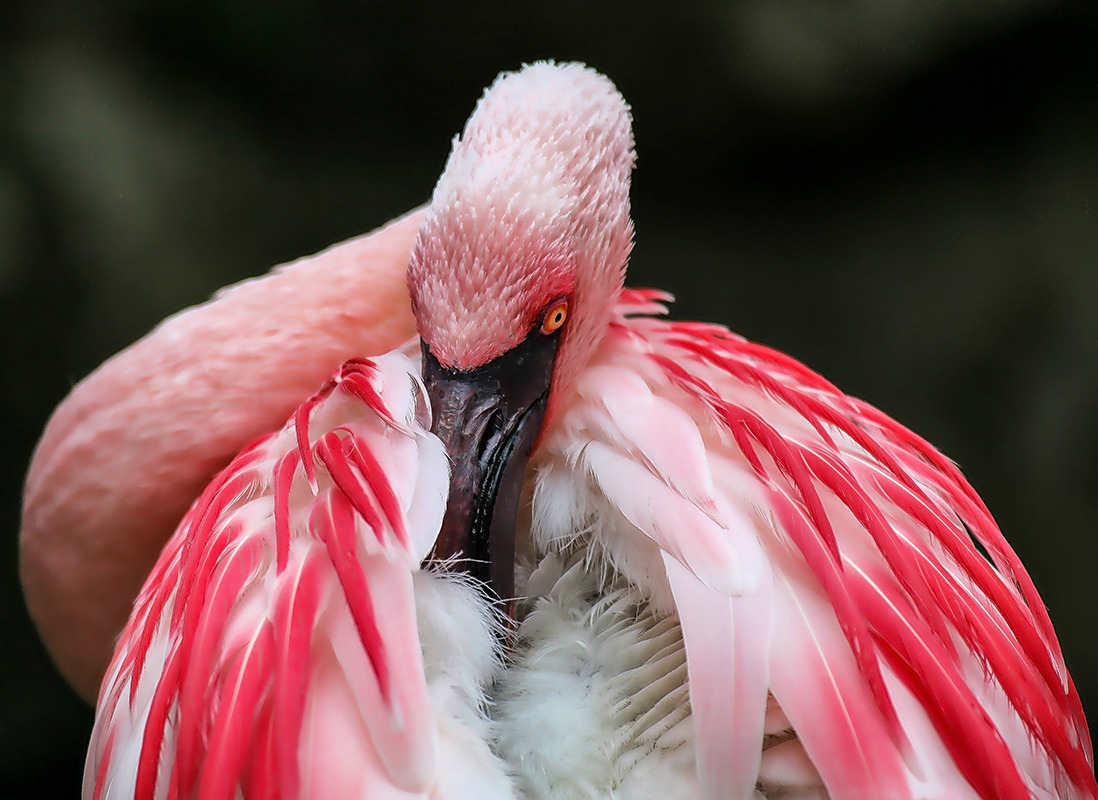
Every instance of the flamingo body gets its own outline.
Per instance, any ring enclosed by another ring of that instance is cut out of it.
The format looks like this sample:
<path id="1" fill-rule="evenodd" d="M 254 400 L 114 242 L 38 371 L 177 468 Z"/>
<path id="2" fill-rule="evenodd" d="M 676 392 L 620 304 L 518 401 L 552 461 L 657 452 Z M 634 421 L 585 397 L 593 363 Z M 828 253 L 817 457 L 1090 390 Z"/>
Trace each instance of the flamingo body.
<path id="1" fill-rule="evenodd" d="M 192 506 L 145 584 L 103 685 L 85 780 L 86 797 L 613 797 L 1098 798 L 1088 728 L 1050 622 L 1031 581 L 980 500 L 953 464 L 908 430 L 788 357 L 712 325 L 664 321 L 666 294 L 621 288 L 631 237 L 627 188 L 634 155 L 627 107 L 606 79 L 578 65 L 539 64 L 496 81 L 456 144 L 409 256 L 408 285 L 422 343 L 421 373 L 400 354 L 349 362 L 281 431 L 247 448 Z M 473 546 L 495 563 L 503 551 L 516 596 L 500 602 L 474 580 Z"/>

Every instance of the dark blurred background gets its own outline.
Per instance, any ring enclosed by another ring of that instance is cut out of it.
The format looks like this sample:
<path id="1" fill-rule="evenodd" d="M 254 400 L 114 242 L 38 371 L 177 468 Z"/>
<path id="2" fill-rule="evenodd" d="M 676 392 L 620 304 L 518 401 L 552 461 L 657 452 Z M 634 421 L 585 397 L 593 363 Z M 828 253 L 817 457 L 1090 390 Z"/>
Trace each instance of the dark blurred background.
<path id="1" fill-rule="evenodd" d="M 610 75 L 633 106 L 639 157 L 634 196 L 637 237 L 631 282 L 667 287 L 678 295 L 677 317 L 713 319 L 794 355 L 919 431 L 961 464 L 1028 565 L 1062 635 L 1066 657 L 1093 717 L 1098 715 L 1097 538 L 1098 411 L 1098 3 L 1045 0 L 877 0 L 692 2 L 358 3 L 285 0 L 66 3 L 55 0 L 9 1 L 0 7 L 0 419 L 3 447 L 0 511 L 8 539 L 0 551 L 0 781 L 7 797 L 76 797 L 91 714 L 57 677 L 26 616 L 15 573 L 22 475 L 47 416 L 74 382 L 171 312 L 204 299 L 218 287 L 369 229 L 427 199 L 454 135 L 495 73 L 538 58 L 582 59 Z"/>

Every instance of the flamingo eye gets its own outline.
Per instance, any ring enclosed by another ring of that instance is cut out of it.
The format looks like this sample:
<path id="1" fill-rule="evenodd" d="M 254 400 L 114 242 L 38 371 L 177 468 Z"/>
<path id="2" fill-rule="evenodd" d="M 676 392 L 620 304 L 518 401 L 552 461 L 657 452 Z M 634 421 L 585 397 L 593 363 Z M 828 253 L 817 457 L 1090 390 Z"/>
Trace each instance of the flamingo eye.
<path id="1" fill-rule="evenodd" d="M 541 328 L 541 332 L 547 335 L 553 333 L 562 327 L 568 316 L 568 301 L 564 297 L 551 303 L 543 317 Z"/>

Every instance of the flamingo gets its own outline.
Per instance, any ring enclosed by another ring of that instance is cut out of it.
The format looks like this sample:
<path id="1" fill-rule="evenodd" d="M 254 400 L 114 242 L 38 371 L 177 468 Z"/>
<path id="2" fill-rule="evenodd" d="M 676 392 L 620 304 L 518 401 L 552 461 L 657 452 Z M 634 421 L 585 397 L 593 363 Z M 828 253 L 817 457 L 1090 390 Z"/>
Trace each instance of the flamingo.
<path id="1" fill-rule="evenodd" d="M 613 797 L 1098 798 L 1089 731 L 1050 622 L 1033 584 L 975 492 L 952 463 L 910 431 L 790 358 L 714 325 L 667 321 L 668 294 L 622 286 L 632 240 L 628 193 L 634 158 L 629 109 L 609 80 L 579 64 L 540 63 L 501 76 L 483 96 L 452 151 L 428 208 L 372 242 L 416 231 L 403 260 L 418 340 L 380 357 L 351 359 L 291 414 L 283 427 L 247 445 L 192 504 L 144 583 L 103 680 L 85 774 L 84 797 Z M 51 439 L 48 429 L 28 480 L 28 508 L 61 506 L 43 487 L 82 424 L 119 395 L 109 374 Z M 24 531 L 24 575 L 38 576 L 39 619 L 50 617 L 49 581 L 65 571 L 45 558 L 46 522 Z M 144 342 L 144 364 L 188 329 L 230 336 L 254 318 L 219 325 L 216 304 L 200 319 L 181 317 Z M 97 661 L 69 652 L 68 675 L 95 675 Z M 304 327 L 342 327 L 341 300 Z M 238 376 L 232 371 L 187 406 L 198 411 Z M 299 380 L 304 351 L 293 346 L 277 356 Z M 233 436 L 205 431 L 201 451 L 214 452 Z M 64 653 L 63 620 L 53 625 L 54 652 Z M 103 443 L 101 421 L 88 452 Z"/>

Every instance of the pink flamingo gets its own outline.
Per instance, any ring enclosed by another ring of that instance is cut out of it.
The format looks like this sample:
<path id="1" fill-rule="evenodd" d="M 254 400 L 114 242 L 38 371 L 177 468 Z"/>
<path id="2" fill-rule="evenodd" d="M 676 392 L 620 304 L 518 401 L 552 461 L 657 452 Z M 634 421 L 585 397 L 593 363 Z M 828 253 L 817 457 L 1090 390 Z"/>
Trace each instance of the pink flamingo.
<path id="1" fill-rule="evenodd" d="M 1050 623 L 1031 580 L 958 469 L 925 442 L 867 404 L 846 396 L 793 359 L 744 340 L 721 327 L 661 320 L 667 295 L 622 288 L 632 237 L 627 188 L 633 160 L 629 111 L 609 81 L 579 65 L 540 64 L 503 77 L 486 93 L 456 144 L 426 212 L 356 246 L 377 248 L 381 271 L 407 260 L 407 285 L 422 346 L 419 369 L 412 352 L 347 362 L 280 430 L 246 447 L 193 504 L 149 575 L 101 687 L 86 774 L 85 797 L 1098 797 L 1088 728 Z M 272 414 L 264 394 L 280 377 L 249 378 L 245 355 L 196 391 L 200 371 L 172 381 L 173 361 L 158 363 L 158 347 L 186 348 L 184 333 L 205 341 L 202 358 L 233 353 L 238 329 L 259 325 L 295 384 L 269 406 L 301 397 L 302 363 L 314 341 L 329 343 L 320 360 L 371 344 L 346 331 L 362 318 L 345 284 L 340 297 L 317 302 L 319 287 L 288 316 L 269 290 L 278 280 L 293 300 L 293 269 L 171 322 L 109 366 L 63 406 L 45 435 L 29 479 L 24 574 L 34 611 L 64 668 L 77 682 L 100 671 L 99 650 L 87 657 L 65 644 L 65 614 L 80 609 L 95 642 L 117 619 L 79 608 L 99 578 L 78 577 L 75 589 L 53 607 L 50 583 L 82 569 L 47 551 L 57 543 L 107 528 L 94 519 L 73 532 L 56 532 L 56 520 L 93 514 L 95 478 L 81 478 L 67 496 L 53 496 L 46 482 L 76 456 L 130 460 L 100 453 L 124 424 L 106 405 L 129 401 L 118 384 L 147 366 L 165 396 L 158 416 L 129 417 L 164 422 L 180 390 L 190 416 L 175 423 L 174 439 L 202 432 L 197 451 L 208 460 L 185 473 L 188 489 L 222 456 L 250 402 Z M 144 522 L 85 547 L 94 568 L 122 549 Z M 232 419 L 202 431 L 216 397 L 229 393 Z M 184 444 L 160 442 L 152 427 L 154 451 L 196 461 Z M 132 557 L 113 574 L 133 576 L 144 562 Z"/>

